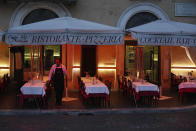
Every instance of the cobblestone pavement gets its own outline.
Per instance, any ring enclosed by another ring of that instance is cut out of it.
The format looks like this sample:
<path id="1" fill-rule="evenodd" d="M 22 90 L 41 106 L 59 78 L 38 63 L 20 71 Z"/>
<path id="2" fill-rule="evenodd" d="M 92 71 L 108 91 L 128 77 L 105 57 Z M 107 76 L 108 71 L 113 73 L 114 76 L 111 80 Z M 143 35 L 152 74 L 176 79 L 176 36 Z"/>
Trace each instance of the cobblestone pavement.
<path id="1" fill-rule="evenodd" d="M 143 130 L 152 131 L 156 130 L 163 131 L 167 130 L 168 131 L 176 131 L 174 130 L 183 131 L 196 131 L 196 109 L 191 111 L 177 112 L 172 112 L 162 113 L 158 112 L 152 113 L 140 113 L 134 112 L 136 113 L 120 114 L 113 114 L 109 115 L 105 114 L 99 115 L 88 114 L 70 115 L 63 114 L 37 115 L 4 115 L 0 116 L 0 130 L 3 131 L 46 131 L 44 130 L 51 131 L 62 131 L 60 130 L 67 131 L 107 131 L 132 131 Z"/>

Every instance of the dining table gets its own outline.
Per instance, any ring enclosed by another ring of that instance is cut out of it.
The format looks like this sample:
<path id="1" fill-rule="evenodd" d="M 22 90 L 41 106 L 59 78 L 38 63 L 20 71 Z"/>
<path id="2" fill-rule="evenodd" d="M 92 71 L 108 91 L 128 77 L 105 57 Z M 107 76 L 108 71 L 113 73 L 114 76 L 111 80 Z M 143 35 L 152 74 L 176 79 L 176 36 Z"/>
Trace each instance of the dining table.
<path id="1" fill-rule="evenodd" d="M 110 93 L 108 87 L 101 81 L 95 77 L 81 77 L 81 80 L 84 84 L 85 92 L 85 96 L 86 98 L 93 97 L 105 97 L 107 102 L 108 100 L 109 102 L 109 95 Z"/>
<path id="2" fill-rule="evenodd" d="M 194 79 L 193 81 L 181 82 L 178 87 L 179 91 L 178 91 L 180 96 L 182 97 L 185 93 L 196 93 L 196 82 Z"/>
<path id="3" fill-rule="evenodd" d="M 44 99 L 46 95 L 46 90 L 47 88 L 45 82 L 44 82 L 41 80 L 31 80 L 27 82 L 20 88 L 20 89 L 22 96 L 21 102 L 22 106 L 24 103 L 24 99 L 29 98 L 40 98 L 44 101 L 42 102 L 45 102 Z"/>
<path id="4" fill-rule="evenodd" d="M 136 101 L 137 101 L 139 100 L 141 96 L 153 96 L 160 97 L 160 91 L 158 86 L 149 82 L 143 81 L 135 81 L 137 82 L 132 82 L 132 88 L 134 89 L 136 97 Z"/>

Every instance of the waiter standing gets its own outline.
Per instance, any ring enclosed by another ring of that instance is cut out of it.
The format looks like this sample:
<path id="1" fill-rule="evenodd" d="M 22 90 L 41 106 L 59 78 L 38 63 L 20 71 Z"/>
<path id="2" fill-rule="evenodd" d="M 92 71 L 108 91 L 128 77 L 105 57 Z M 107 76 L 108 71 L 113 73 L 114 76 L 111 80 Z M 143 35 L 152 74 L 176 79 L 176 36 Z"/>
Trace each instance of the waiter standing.
<path id="1" fill-rule="evenodd" d="M 56 64 L 53 65 L 50 70 L 49 75 L 49 81 L 53 80 L 51 81 L 53 82 L 56 95 L 56 105 L 62 105 L 62 99 L 64 88 L 64 76 L 68 75 L 67 74 L 65 66 L 61 64 L 61 63 L 60 59 L 56 59 Z"/>

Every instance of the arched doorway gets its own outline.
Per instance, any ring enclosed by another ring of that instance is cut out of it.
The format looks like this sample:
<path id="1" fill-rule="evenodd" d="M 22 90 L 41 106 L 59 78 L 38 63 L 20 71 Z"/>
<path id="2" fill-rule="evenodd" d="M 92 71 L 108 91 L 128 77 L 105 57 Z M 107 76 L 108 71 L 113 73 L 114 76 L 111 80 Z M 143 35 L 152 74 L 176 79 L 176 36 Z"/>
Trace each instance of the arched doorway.
<path id="1" fill-rule="evenodd" d="M 61 46 L 59 45 L 50 46 L 46 45 L 48 46 L 43 46 L 42 50 L 43 54 L 44 62 L 43 60 L 44 66 L 42 67 L 43 69 L 45 74 L 48 74 L 48 70 L 49 71 L 51 66 L 55 63 L 55 60 L 59 57 L 61 57 Z M 52 11 L 48 9 L 39 8 L 32 11 L 25 17 L 22 23 L 22 25 L 28 24 L 45 20 L 56 18 L 58 18 L 58 15 Z M 27 70 L 27 72 L 30 68 L 30 64 L 31 52 L 29 47 L 25 46 L 24 47 L 24 61 L 25 65 L 24 70 Z M 34 62 L 35 60 L 35 65 L 37 65 L 38 59 L 37 55 L 35 55 Z M 37 66 L 34 66 L 34 71 L 36 71 Z M 37 53 L 37 47 L 35 47 L 35 53 Z"/>
<path id="2" fill-rule="evenodd" d="M 137 52 L 137 53 L 142 53 L 143 60 L 142 65 L 143 63 L 143 70 L 146 75 L 146 79 L 151 82 L 153 83 L 160 84 L 160 79 L 159 70 L 160 66 L 159 61 L 159 47 L 157 46 L 143 46 L 142 49 L 143 52 Z M 126 25 L 126 29 L 145 24 L 149 22 L 154 21 L 158 19 L 156 16 L 151 13 L 147 12 L 141 12 L 132 16 L 128 21 Z M 125 56 L 125 72 L 128 71 L 132 73 L 133 75 L 135 72 L 136 55 L 136 49 L 137 47 L 132 45 L 125 41 L 125 49 L 126 47 Z M 137 55 L 139 56 L 141 54 Z"/>
<path id="3" fill-rule="evenodd" d="M 130 7 L 125 10 L 121 16 L 118 22 L 118 27 L 123 28 L 121 29 L 126 29 L 141 25 L 153 21 L 160 19 L 164 19 L 164 20 L 168 19 L 168 17 L 166 13 L 159 7 L 153 4 L 149 3 L 140 3 L 142 4 L 137 4 Z M 153 83 L 159 84 L 160 85 L 160 47 L 156 46 L 144 46 L 138 48 L 142 48 L 141 55 L 138 55 L 144 57 L 139 59 L 139 62 L 142 58 L 142 67 L 146 75 L 148 80 Z M 125 42 L 125 70 L 124 68 L 125 73 L 125 75 L 127 71 L 135 75 L 136 75 L 137 71 L 136 73 L 135 69 L 137 61 L 136 52 L 137 46 L 134 46 L 134 42 L 126 41 Z"/>
<path id="4" fill-rule="evenodd" d="M 70 16 L 69 12 L 62 4 L 58 4 L 50 2 L 29 2 L 27 3 L 23 3 L 20 5 L 18 7 L 14 12 L 11 18 L 10 25 L 10 27 L 14 27 L 16 26 L 28 24 L 41 21 L 65 16 Z M 14 75 L 15 80 L 16 78 L 22 80 L 28 80 L 28 73 L 30 69 L 30 48 L 26 46 L 22 47 L 16 47 L 18 48 L 22 48 L 22 50 L 20 53 L 22 58 L 19 59 L 21 63 L 23 66 L 19 69 L 15 69 L 16 63 L 10 63 L 10 65 L 10 67 L 14 67 L 12 74 L 12 75 Z M 44 68 L 45 74 L 48 74 L 49 70 L 51 66 L 54 62 L 56 58 L 61 57 L 61 46 L 57 45 L 58 46 L 43 46 L 42 51 L 43 56 L 45 65 Z M 15 49 L 13 49 L 12 51 L 11 49 L 11 54 L 14 54 Z M 12 56 L 11 61 L 16 58 L 15 56 L 11 55 Z M 25 75 L 20 75 L 18 74 L 23 74 Z M 35 56 L 35 60 L 36 62 L 36 58 Z M 14 66 L 11 66 L 11 65 L 15 65 Z"/>

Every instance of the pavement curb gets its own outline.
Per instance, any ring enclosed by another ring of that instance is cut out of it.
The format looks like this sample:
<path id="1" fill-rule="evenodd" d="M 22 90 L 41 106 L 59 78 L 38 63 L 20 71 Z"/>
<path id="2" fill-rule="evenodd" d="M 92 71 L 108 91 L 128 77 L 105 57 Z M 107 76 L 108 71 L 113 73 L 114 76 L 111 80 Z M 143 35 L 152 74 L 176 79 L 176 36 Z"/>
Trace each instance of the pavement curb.
<path id="1" fill-rule="evenodd" d="M 14 110 L 10 109 L 0 110 L 0 116 L 4 116 L 21 115 L 53 115 L 58 114 L 75 116 L 88 115 L 105 115 L 120 114 L 124 114 L 147 113 L 166 113 L 179 112 L 196 111 L 196 105 L 191 105 L 193 106 L 181 107 L 163 108 L 132 108 L 114 109 L 116 108 L 110 109 L 73 109 L 53 109 L 55 110 L 37 109 L 30 110 L 12 109 Z"/>

